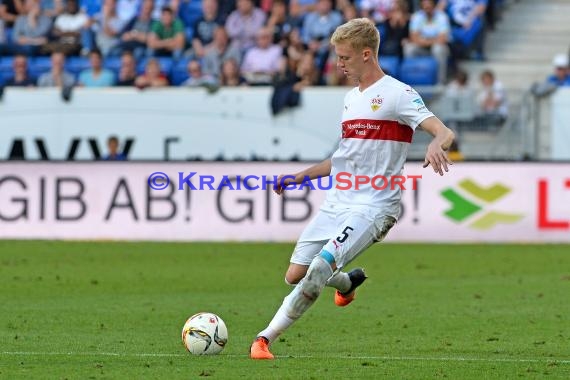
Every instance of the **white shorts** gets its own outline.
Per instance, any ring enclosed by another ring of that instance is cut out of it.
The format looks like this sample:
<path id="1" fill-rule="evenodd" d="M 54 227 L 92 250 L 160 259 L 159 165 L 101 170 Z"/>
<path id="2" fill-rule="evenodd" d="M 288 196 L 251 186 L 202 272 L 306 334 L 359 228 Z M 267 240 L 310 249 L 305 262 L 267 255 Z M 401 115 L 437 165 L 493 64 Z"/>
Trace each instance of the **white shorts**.
<path id="1" fill-rule="evenodd" d="M 353 260 L 361 253 L 376 242 L 382 241 L 397 221 L 393 216 L 377 215 L 365 210 L 344 209 L 334 211 L 320 210 L 303 231 L 297 243 L 291 258 L 290 263 L 308 266 L 317 255 L 324 249 L 334 256 L 336 265 L 339 269 L 345 266 Z"/>

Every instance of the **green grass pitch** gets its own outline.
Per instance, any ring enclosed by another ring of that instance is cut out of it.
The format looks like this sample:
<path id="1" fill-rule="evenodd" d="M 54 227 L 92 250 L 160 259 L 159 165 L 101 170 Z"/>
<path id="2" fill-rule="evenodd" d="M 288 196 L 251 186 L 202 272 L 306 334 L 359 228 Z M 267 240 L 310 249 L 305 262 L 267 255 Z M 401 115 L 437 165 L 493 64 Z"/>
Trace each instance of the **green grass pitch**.
<path id="1" fill-rule="evenodd" d="M 266 324 L 290 289 L 282 280 L 293 244 L 191 244 L 0 241 L 0 330 L 1 334 L 0 379 L 186 379 L 190 378 L 299 379 L 369 378 L 404 379 L 469 379 L 570 378 L 570 245 L 415 245 L 379 244 L 368 250 L 351 266 L 364 266 L 369 277 L 352 305 L 342 309 L 333 305 L 333 290 L 327 287 L 315 305 L 272 346 L 278 360 L 266 362 L 251 361 L 247 356 L 250 341 Z M 200 311 L 211 311 L 223 317 L 229 329 L 229 344 L 220 356 L 193 357 L 183 349 L 180 333 L 187 316 Z"/>

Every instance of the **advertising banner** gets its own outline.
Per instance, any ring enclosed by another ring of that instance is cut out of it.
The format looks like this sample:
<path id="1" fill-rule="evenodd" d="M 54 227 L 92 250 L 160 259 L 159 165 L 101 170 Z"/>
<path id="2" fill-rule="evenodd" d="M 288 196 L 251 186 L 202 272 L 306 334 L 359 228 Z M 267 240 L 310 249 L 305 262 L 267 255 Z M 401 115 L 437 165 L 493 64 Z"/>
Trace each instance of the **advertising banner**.
<path id="1" fill-rule="evenodd" d="M 4 162 L 0 165 L 0 239 L 51 239 L 173 241 L 295 241 L 303 229 L 318 210 L 325 197 L 326 190 L 319 190 L 333 184 L 329 180 L 313 181 L 311 186 L 285 191 L 281 197 L 273 193 L 273 182 L 279 174 L 297 172 L 307 167 L 307 163 L 141 163 L 119 162 L 87 163 L 32 163 Z M 399 222 L 389 234 L 387 242 L 570 242 L 570 164 L 498 163 L 459 163 L 452 166 L 450 172 L 442 177 L 416 163 L 407 163 L 404 174 L 406 179 L 395 184 L 404 188 Z M 381 188 L 382 181 L 377 178 L 374 186 Z M 410 181 L 411 176 L 417 177 L 417 184 Z"/>

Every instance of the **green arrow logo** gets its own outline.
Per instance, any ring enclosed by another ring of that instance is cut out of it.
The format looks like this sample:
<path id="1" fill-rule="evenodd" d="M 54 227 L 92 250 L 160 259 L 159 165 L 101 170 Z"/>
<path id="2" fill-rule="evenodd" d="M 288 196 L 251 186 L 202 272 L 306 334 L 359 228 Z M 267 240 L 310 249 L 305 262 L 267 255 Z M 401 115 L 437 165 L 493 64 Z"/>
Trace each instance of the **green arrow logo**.
<path id="1" fill-rule="evenodd" d="M 460 223 L 473 216 L 477 218 L 468 225 L 472 228 L 482 230 L 487 230 L 492 228 L 498 224 L 514 224 L 521 220 L 524 216 L 523 214 L 506 213 L 494 211 L 485 211 L 486 204 L 491 204 L 503 198 L 512 191 L 510 188 L 502 184 L 494 184 L 488 187 L 481 186 L 471 179 L 464 179 L 457 184 L 460 190 L 477 200 L 475 202 L 468 199 L 457 190 L 450 188 L 443 190 L 441 194 L 452 206 L 443 213 L 449 218 L 455 222 Z M 478 213 L 483 210 L 484 214 L 478 217 L 474 216 Z"/>

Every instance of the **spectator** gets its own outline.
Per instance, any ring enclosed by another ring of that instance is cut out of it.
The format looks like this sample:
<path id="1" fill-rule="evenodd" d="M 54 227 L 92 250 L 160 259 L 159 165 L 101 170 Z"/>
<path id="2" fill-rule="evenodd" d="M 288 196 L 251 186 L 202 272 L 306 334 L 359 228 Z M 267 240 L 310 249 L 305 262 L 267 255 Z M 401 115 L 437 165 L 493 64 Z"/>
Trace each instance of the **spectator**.
<path id="1" fill-rule="evenodd" d="M 205 48 L 205 54 L 202 67 L 205 74 L 216 77 L 220 77 L 222 62 L 230 58 L 235 60 L 239 65 L 241 61 L 241 53 L 236 47 L 230 46 L 227 32 L 223 26 L 219 26 L 214 32 L 214 39 L 211 44 L 207 45 Z"/>
<path id="2" fill-rule="evenodd" d="M 342 22 L 342 17 L 340 13 L 333 9 L 331 0 L 318 0 L 315 11 L 308 14 L 306 16 L 303 24 L 302 33 L 303 42 L 308 45 L 310 50 L 319 55 L 318 60 L 325 58 L 329 48 L 329 38 L 332 33 Z"/>
<path id="3" fill-rule="evenodd" d="M 60 51 L 67 55 L 77 55 L 80 51 L 82 46 L 81 43 L 82 34 L 88 26 L 89 20 L 86 14 L 80 11 L 76 0 L 67 0 L 64 13 L 56 17 L 52 33 L 54 40 L 46 45 L 43 50 L 50 55 L 55 51 Z"/>
<path id="4" fill-rule="evenodd" d="M 283 61 L 282 48 L 272 43 L 273 35 L 271 28 L 264 27 L 258 31 L 257 38 L 257 46 L 250 48 L 246 53 L 241 68 L 241 73 L 250 85 L 269 85 L 273 82 L 273 78 L 283 66 Z"/>
<path id="5" fill-rule="evenodd" d="M 354 82 L 348 79 L 348 78 L 337 65 L 338 58 L 335 52 L 333 47 L 331 47 L 331 51 L 329 55 L 325 66 L 323 70 L 323 77 L 324 81 L 327 86 L 353 86 L 356 84 Z"/>
<path id="6" fill-rule="evenodd" d="M 377 25 L 382 24 L 387 21 L 391 12 L 395 5 L 396 0 L 362 0 L 360 4 L 361 12 L 362 16 L 370 19 L 374 21 Z"/>
<path id="7" fill-rule="evenodd" d="M 82 38 L 81 45 L 82 43 L 81 55 L 87 56 L 90 51 L 96 48 L 95 39 L 95 32 L 98 27 L 97 22 L 100 17 L 102 6 L 102 0 L 78 0 L 79 2 L 80 12 L 85 14 L 88 18 L 87 25 L 84 29 L 82 33 Z"/>
<path id="8" fill-rule="evenodd" d="M 274 85 L 274 89 L 271 100 L 271 104 L 272 114 L 275 115 L 279 113 L 284 109 L 288 107 L 295 107 L 299 105 L 302 90 L 308 86 L 313 86 L 321 84 L 320 73 L 316 66 L 314 57 L 312 53 L 306 52 L 299 61 L 288 60 L 286 69 L 277 77 Z"/>
<path id="9" fill-rule="evenodd" d="M 317 6 L 318 0 L 290 0 L 290 5 L 298 8 L 300 13 L 303 14 L 307 14 L 316 10 Z"/>
<path id="10" fill-rule="evenodd" d="M 81 11 L 82 12 L 86 14 L 90 20 L 90 22 L 101 12 L 102 6 L 102 1 L 100 0 L 79 0 L 80 7 Z"/>
<path id="11" fill-rule="evenodd" d="M 64 10 L 64 4 L 62 0 L 40 0 L 40 5 L 41 13 L 51 19 L 55 19 L 55 17 L 59 16 Z"/>
<path id="12" fill-rule="evenodd" d="M 311 53 L 307 52 L 303 54 L 297 68 L 296 75 L 298 79 L 295 84 L 294 90 L 300 92 L 304 88 L 310 86 L 317 86 L 324 85 L 324 82 L 322 81 L 321 74 L 316 65 L 314 57 Z"/>
<path id="13" fill-rule="evenodd" d="M 107 141 L 108 150 L 108 154 L 109 155 L 105 156 L 104 160 L 111 161 L 123 161 L 127 160 L 126 154 L 118 152 L 119 142 L 118 138 L 115 136 L 110 136 Z"/>
<path id="14" fill-rule="evenodd" d="M 291 28 L 296 28 L 301 29 L 303 25 L 303 21 L 304 19 L 305 13 L 303 13 L 302 7 L 295 1 L 290 1 L 288 11 L 288 23 L 293 27 Z"/>
<path id="15" fill-rule="evenodd" d="M 450 21 L 453 26 L 459 26 L 468 29 L 475 23 L 478 18 L 485 14 L 488 0 L 439 0 L 437 6 L 438 9 L 442 11 L 447 11 L 450 16 Z"/>
<path id="16" fill-rule="evenodd" d="M 122 54 L 121 59 L 121 64 L 116 85 L 119 86 L 134 86 L 136 78 L 136 61 L 132 52 L 127 51 Z"/>
<path id="17" fill-rule="evenodd" d="M 41 75 L 38 79 L 38 86 L 43 87 L 65 87 L 65 88 L 73 86 L 75 84 L 75 80 L 72 74 L 64 70 L 65 62 L 65 55 L 61 52 L 54 52 L 51 56 L 51 68 L 50 72 L 45 73 Z"/>
<path id="18" fill-rule="evenodd" d="M 228 17 L 236 8 L 237 7 L 236 0 L 225 0 L 223 1 L 219 1 L 218 8 L 218 16 L 219 14 L 221 20 L 225 23 L 226 22 Z"/>
<path id="19" fill-rule="evenodd" d="M 211 75 L 203 73 L 199 60 L 191 60 L 188 64 L 187 68 L 189 76 L 189 78 L 181 84 L 182 86 L 195 87 L 204 86 L 208 87 L 212 87 L 217 85 L 217 81 L 215 77 Z"/>
<path id="20" fill-rule="evenodd" d="M 508 115 L 508 104 L 505 90 L 501 82 L 495 79 L 493 72 L 486 70 L 481 75 L 482 90 L 479 93 L 477 97 L 477 102 L 480 109 L 480 115 L 478 119 L 480 122 L 485 124 L 500 125 L 504 123 Z"/>
<path id="21" fill-rule="evenodd" d="M 220 26 L 224 25 L 218 17 L 218 6 L 216 0 L 202 0 L 202 9 L 203 15 L 197 20 L 193 26 L 192 48 L 194 57 L 201 58 L 205 57 L 205 46 L 211 43 L 214 39 L 215 30 Z"/>
<path id="22" fill-rule="evenodd" d="M 4 20 L 0 19 L 0 56 L 4 55 L 4 51 L 7 50 L 6 43 L 7 42 L 6 39 L 5 24 Z"/>
<path id="23" fill-rule="evenodd" d="M 141 8 L 143 0 L 116 0 L 116 14 L 118 18 L 126 25 L 132 23 L 136 18 L 138 13 Z"/>
<path id="24" fill-rule="evenodd" d="M 266 20 L 266 15 L 261 9 L 254 7 L 254 4 L 252 0 L 237 0 L 237 9 L 230 14 L 226 21 L 225 27 L 232 42 L 232 45 L 244 52 L 251 47 L 255 45 L 256 36 L 258 31 L 262 28 Z"/>
<path id="25" fill-rule="evenodd" d="M 41 14 L 38 0 L 25 0 L 25 9 L 26 13 L 17 17 L 14 27 L 14 34 L 15 48 L 17 52 L 30 56 L 36 55 L 40 52 L 42 45 L 47 44 L 47 37 L 51 27 L 51 22 L 50 18 Z"/>
<path id="26" fill-rule="evenodd" d="M 553 62 L 554 70 L 554 74 L 548 77 L 547 82 L 550 84 L 557 86 L 570 86 L 570 80 L 569 59 L 568 55 L 564 54 L 559 54 L 554 57 Z"/>
<path id="27" fill-rule="evenodd" d="M 436 10 L 434 0 L 421 0 L 421 9 L 413 14 L 410 24 L 410 42 L 404 44 L 404 55 L 407 57 L 430 54 L 434 56 L 438 63 L 438 81 L 440 84 L 445 82 L 447 71 L 447 59 L 449 54 L 449 50 L 447 45 L 450 27 L 448 18 L 441 10 Z"/>
<path id="28" fill-rule="evenodd" d="M 28 72 L 28 61 L 25 55 L 18 54 L 14 58 L 12 66 L 13 66 L 14 76 L 8 80 L 5 84 L 5 86 L 28 87 L 35 86 L 35 81 L 29 77 Z"/>
<path id="29" fill-rule="evenodd" d="M 484 59 L 483 51 L 484 33 L 484 15 L 486 11 L 488 0 L 440 0 L 437 5 L 438 9 L 445 12 L 446 10 L 450 18 L 452 47 L 455 57 L 465 57 L 474 47 L 475 51 L 475 58 L 480 59 Z"/>
<path id="30" fill-rule="evenodd" d="M 182 55 L 185 44 L 184 26 L 181 20 L 175 17 L 172 9 L 168 7 L 164 7 L 162 10 L 160 21 L 156 21 L 152 24 L 147 46 L 148 46 L 147 55 L 150 56 L 172 56 L 176 59 L 179 59 Z"/>
<path id="31" fill-rule="evenodd" d="M 0 19 L 4 21 L 7 27 L 12 27 L 18 16 L 25 13 L 24 6 L 24 0 L 0 0 Z"/>
<path id="32" fill-rule="evenodd" d="M 287 6 L 284 0 L 276 0 L 272 3 L 270 15 L 267 20 L 266 27 L 270 28 L 273 32 L 273 43 L 281 45 L 282 47 L 286 47 L 286 38 L 292 30 L 293 26 L 287 16 Z"/>
<path id="33" fill-rule="evenodd" d="M 299 61 L 304 53 L 307 51 L 307 46 L 303 42 L 301 36 L 300 30 L 298 28 L 294 28 L 288 37 L 288 42 L 287 47 L 285 51 L 286 56 L 291 59 L 295 61 Z"/>
<path id="34" fill-rule="evenodd" d="M 343 23 L 347 22 L 352 19 L 354 19 L 358 17 L 358 12 L 355 6 L 351 4 L 347 4 L 342 10 L 342 15 Z M 384 38 L 384 36 L 381 37 Z"/>
<path id="35" fill-rule="evenodd" d="M 167 78 L 161 71 L 159 63 L 156 59 L 152 58 L 147 61 L 144 73 L 136 78 L 135 82 L 135 86 L 142 89 L 149 87 L 165 87 L 170 85 Z"/>
<path id="36" fill-rule="evenodd" d="M 138 59 L 142 58 L 145 54 L 149 33 L 151 29 L 151 17 L 153 6 L 153 0 L 144 0 L 139 14 L 132 27 L 121 36 L 120 48 L 121 52 L 129 51 L 133 52 L 133 55 Z"/>
<path id="37" fill-rule="evenodd" d="M 230 58 L 230 59 L 223 61 L 222 68 L 220 78 L 220 85 L 223 86 L 233 87 L 238 86 L 247 85 L 247 81 L 240 75 L 239 70 L 239 65 L 235 60 Z"/>
<path id="38" fill-rule="evenodd" d="M 356 12 L 356 16 L 353 18 L 359 17 L 359 12 L 356 8 L 357 4 L 359 6 L 361 2 L 361 0 L 357 2 L 353 0 L 337 0 L 333 2 L 335 3 L 335 9 L 342 13 L 344 13 L 347 7 L 354 7 L 354 8 Z"/>
<path id="39" fill-rule="evenodd" d="M 455 75 L 454 80 L 447 85 L 445 92 L 447 96 L 454 97 L 462 97 L 474 99 L 474 91 L 472 87 L 468 84 L 469 78 L 468 73 L 462 70 L 458 70 Z"/>
<path id="40" fill-rule="evenodd" d="M 404 43 L 409 39 L 409 22 L 410 16 L 408 10 L 408 5 L 406 1 L 402 0 L 397 0 L 388 15 L 388 18 L 384 25 L 384 36 L 382 36 L 380 50 L 380 55 L 395 56 L 403 57 L 403 49 Z"/>
<path id="41" fill-rule="evenodd" d="M 94 50 L 90 52 L 89 56 L 91 68 L 83 71 L 80 73 L 78 83 L 79 86 L 90 87 L 104 87 L 113 86 L 115 82 L 114 74 L 109 70 L 102 67 L 102 57 L 101 52 L 97 50 Z"/>
<path id="42" fill-rule="evenodd" d="M 475 101 L 476 97 L 475 92 L 469 83 L 469 77 L 466 71 L 458 69 L 452 82 L 447 85 L 445 89 L 444 95 L 441 99 L 440 117 L 444 123 L 456 132 L 457 136 L 461 136 L 460 131 L 465 128 L 473 127 L 473 121 L 477 122 L 477 105 Z"/>
<path id="43" fill-rule="evenodd" d="M 114 55 L 119 54 L 120 35 L 127 25 L 126 21 L 119 18 L 116 11 L 116 0 L 104 0 L 103 4 L 102 13 L 96 17 L 94 26 L 96 43 L 103 56 Z"/>
<path id="44" fill-rule="evenodd" d="M 167 7 L 172 10 L 173 15 L 177 15 L 179 10 L 180 0 L 154 0 L 154 7 L 152 13 L 152 20 L 157 21 L 161 19 L 162 13 L 163 8 Z M 181 0 L 184 1 L 196 1 L 194 0 Z"/>

